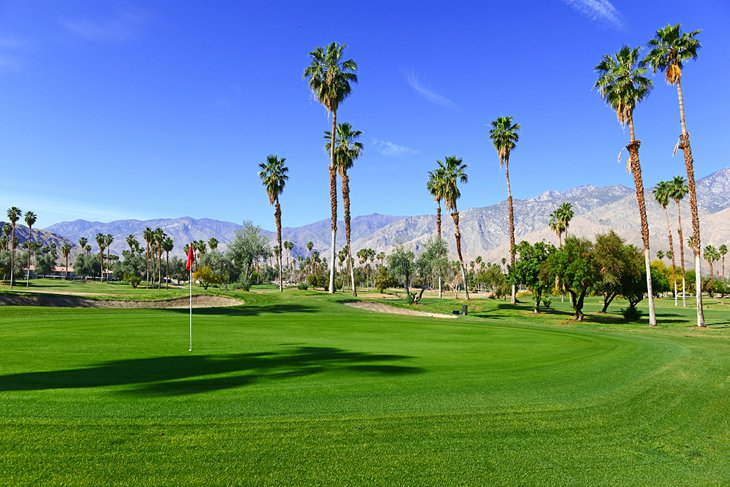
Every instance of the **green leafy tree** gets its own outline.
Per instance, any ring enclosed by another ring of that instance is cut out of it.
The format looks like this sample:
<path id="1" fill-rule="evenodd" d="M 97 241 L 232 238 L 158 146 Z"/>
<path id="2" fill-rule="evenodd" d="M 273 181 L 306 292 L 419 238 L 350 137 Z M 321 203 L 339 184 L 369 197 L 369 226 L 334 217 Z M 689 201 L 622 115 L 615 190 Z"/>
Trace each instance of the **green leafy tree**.
<path id="1" fill-rule="evenodd" d="M 563 247 L 551 254 L 549 260 L 550 268 L 554 274 L 557 274 L 572 298 L 575 320 L 580 321 L 584 318 L 583 308 L 586 295 L 600 278 L 600 269 L 594 257 L 593 245 L 590 241 L 571 236 L 566 238 Z"/>
<path id="2" fill-rule="evenodd" d="M 328 141 L 325 146 L 326 150 L 330 151 L 332 140 L 334 140 L 335 164 L 342 181 L 342 190 L 344 213 L 344 218 L 346 237 L 346 244 L 348 251 L 348 264 L 353 296 L 357 296 L 356 285 L 352 261 L 351 248 L 351 226 L 350 203 L 349 170 L 353 167 L 354 161 L 360 157 L 363 149 L 363 144 L 357 140 L 363 133 L 353 129 L 350 123 L 345 122 L 337 125 L 334 139 L 330 131 L 325 131 L 325 137 Z"/>
<path id="3" fill-rule="evenodd" d="M 407 296 L 410 296 L 410 285 L 415 269 L 415 256 L 413 252 L 405 249 L 402 245 L 398 245 L 394 250 L 387 258 L 388 262 L 388 267 L 392 276 L 399 280 L 403 283 L 404 289 Z"/>
<path id="4" fill-rule="evenodd" d="M 244 221 L 242 228 L 237 231 L 235 236 L 229 245 L 226 254 L 239 273 L 241 286 L 248 291 L 254 279 L 255 265 L 258 261 L 268 258 L 271 253 L 267 239 L 261 233 L 261 229 L 249 221 Z"/>
<path id="5" fill-rule="evenodd" d="M 448 266 L 448 250 L 445 242 L 440 239 L 429 239 L 423 246 L 423 250 L 415 262 L 415 269 L 416 275 L 421 279 L 421 289 L 418 295 L 414 297 L 413 302 L 415 305 L 420 301 L 426 288 L 436 280 L 440 283 L 443 275 L 447 272 Z"/>
<path id="6" fill-rule="evenodd" d="M 633 295 L 634 285 L 635 280 L 641 280 L 643 276 L 643 258 L 641 253 L 635 246 L 626 244 L 623 239 L 614 232 L 614 230 L 604 234 L 597 235 L 593 253 L 595 262 L 599 269 L 600 275 L 593 288 L 594 292 L 603 296 L 603 306 L 600 312 L 605 313 L 612 302 L 618 295 Z M 643 297 L 643 290 L 640 295 Z"/>
<path id="7" fill-rule="evenodd" d="M 468 181 L 468 177 L 465 171 L 467 166 L 462 160 L 454 156 L 448 156 L 442 161 L 437 161 L 439 169 L 443 171 L 444 179 L 444 192 L 443 196 L 446 209 L 451 212 L 452 219 L 455 226 L 455 238 L 457 254 L 459 261 L 462 280 L 464 287 L 466 299 L 469 300 L 468 285 L 461 246 L 461 237 L 459 223 L 459 213 L 457 207 L 457 201 L 461 195 L 458 185 L 459 181 L 465 185 Z"/>
<path id="8" fill-rule="evenodd" d="M 288 169 L 285 165 L 285 158 L 280 158 L 275 155 L 268 155 L 266 162 L 259 163 L 260 170 L 258 174 L 265 188 L 270 204 L 274 205 L 275 209 L 275 219 L 279 252 L 277 258 L 278 262 L 279 284 L 280 291 L 283 291 L 283 270 L 282 257 L 281 208 L 279 198 L 283 191 L 288 177 L 287 173 Z"/>
<path id="9" fill-rule="evenodd" d="M 509 172 L 510 155 L 519 139 L 519 133 L 520 125 L 512 122 L 512 116 L 503 116 L 498 118 L 492 122 L 489 136 L 498 154 L 500 162 L 500 167 L 505 168 L 505 173 L 507 185 L 507 198 L 510 240 L 510 266 L 513 266 L 515 262 L 515 240 L 514 217 L 513 205 Z M 512 304 L 516 303 L 516 288 L 513 284 L 512 291 Z"/>
<path id="10" fill-rule="evenodd" d="M 645 262 L 647 290 L 649 305 L 649 326 L 656 326 L 656 319 L 650 273 L 650 253 L 649 232 L 639 154 L 640 141 L 635 138 L 634 120 L 633 115 L 635 107 L 648 96 L 652 88 L 652 81 L 645 76 L 646 71 L 639 59 L 639 48 L 632 49 L 624 45 L 615 55 L 606 55 L 594 69 L 598 74 L 598 79 L 594 86 L 599 92 L 609 106 L 614 110 L 621 125 L 629 125 L 630 142 L 626 147 L 630 153 L 629 162 L 634 178 L 640 220 Z"/>
<path id="11" fill-rule="evenodd" d="M 685 108 L 681 81 L 685 62 L 696 59 L 701 45 L 697 37 L 701 30 L 682 33 L 680 24 L 666 26 L 656 31 L 654 38 L 649 41 L 648 46 L 650 50 L 644 61 L 655 72 L 660 71 L 664 72 L 667 83 L 677 87 L 680 118 L 681 133 L 677 147 L 683 150 L 686 170 L 694 239 L 693 251 L 695 258 L 695 264 L 696 288 L 701 289 L 702 284 L 701 269 L 701 256 L 700 223 L 697 202 L 694 172 L 694 163 L 690 141 L 690 135 L 686 125 Z M 697 326 L 701 327 L 705 326 L 701 292 L 696 292 Z"/>
<path id="12" fill-rule="evenodd" d="M 303 77 L 308 80 L 309 87 L 317 99 L 332 116 L 329 171 L 330 179 L 331 232 L 331 246 L 330 261 L 332 265 L 330 271 L 329 293 L 335 293 L 334 278 L 334 264 L 336 256 L 337 204 L 337 195 L 335 145 L 335 133 L 337 125 L 337 113 L 339 106 L 351 93 L 351 83 L 357 83 L 357 65 L 352 59 L 342 60 L 342 54 L 347 45 L 333 42 L 325 47 L 318 47 L 309 53 L 311 62 L 304 72 Z"/>
<path id="13" fill-rule="evenodd" d="M 547 292 L 553 284 L 553 275 L 549 263 L 550 256 L 556 251 L 553 245 L 542 242 L 537 242 L 534 244 L 524 241 L 517 246 L 516 251 L 519 257 L 510 268 L 510 281 L 515 285 L 521 284 L 527 287 L 531 292 L 533 296 L 534 306 L 534 313 L 539 313 L 540 309 L 540 305 L 543 293 Z"/>

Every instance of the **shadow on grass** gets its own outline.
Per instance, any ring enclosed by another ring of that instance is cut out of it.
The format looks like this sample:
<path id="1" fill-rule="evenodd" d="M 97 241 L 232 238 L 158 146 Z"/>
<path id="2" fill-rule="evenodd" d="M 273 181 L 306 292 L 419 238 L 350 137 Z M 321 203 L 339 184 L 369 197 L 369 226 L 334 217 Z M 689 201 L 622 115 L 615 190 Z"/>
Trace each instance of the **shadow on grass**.
<path id="1" fill-rule="evenodd" d="M 320 310 L 316 307 L 307 305 L 293 304 L 272 304 L 270 305 L 246 305 L 227 307 L 195 308 L 192 314 L 205 316 L 212 315 L 222 315 L 234 317 L 244 317 L 255 316 L 263 314 L 279 314 L 302 313 L 314 313 Z M 189 308 L 169 308 L 162 311 L 172 312 L 170 313 L 189 314 Z"/>
<path id="2" fill-rule="evenodd" d="M 241 387 L 257 382 L 285 379 L 331 372 L 347 372 L 371 375 L 405 375 L 425 372 L 423 368 L 385 363 L 410 358 L 402 355 L 378 354 L 351 351 L 330 347 L 310 347 L 304 346 L 282 351 L 224 355 L 188 355 L 121 360 L 96 364 L 83 368 L 76 369 L 0 375 L 0 391 L 28 391 L 58 389 L 77 389 L 128 385 L 133 387 L 123 390 L 121 394 L 142 396 L 149 395 L 166 395 L 171 396 L 191 394 Z"/>

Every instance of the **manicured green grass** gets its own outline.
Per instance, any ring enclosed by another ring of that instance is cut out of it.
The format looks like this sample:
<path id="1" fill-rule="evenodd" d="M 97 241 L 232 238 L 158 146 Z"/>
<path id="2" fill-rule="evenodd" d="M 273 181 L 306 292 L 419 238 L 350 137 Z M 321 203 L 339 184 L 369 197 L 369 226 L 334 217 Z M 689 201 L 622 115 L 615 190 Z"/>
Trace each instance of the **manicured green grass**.
<path id="1" fill-rule="evenodd" d="M 617 313 L 582 324 L 572 324 L 566 304 L 554 303 L 558 310 L 533 317 L 528 302 L 517 308 L 495 300 L 471 301 L 472 317 L 447 320 L 369 313 L 344 306 L 345 294 L 334 297 L 310 291 L 243 293 L 246 304 L 235 308 L 197 310 L 194 319 L 194 352 L 187 352 L 187 310 L 0 308 L 0 478 L 3 484 L 227 485 L 231 484 L 468 485 L 521 484 L 544 485 L 727 485 L 730 481 L 730 316 L 725 303 L 707 311 L 710 328 L 701 331 L 691 325 L 692 309 L 680 310 L 661 300 L 658 329 L 619 322 Z M 429 300 L 420 308 L 449 311 L 459 302 Z"/>

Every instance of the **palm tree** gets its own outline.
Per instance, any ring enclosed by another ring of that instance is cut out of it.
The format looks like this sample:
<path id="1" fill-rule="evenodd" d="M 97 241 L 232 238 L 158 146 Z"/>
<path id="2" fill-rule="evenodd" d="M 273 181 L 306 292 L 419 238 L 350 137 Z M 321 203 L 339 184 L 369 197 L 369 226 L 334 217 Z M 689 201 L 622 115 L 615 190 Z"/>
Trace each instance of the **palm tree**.
<path id="1" fill-rule="evenodd" d="M 166 289 L 169 288 L 169 253 L 173 250 L 174 246 L 174 242 L 172 238 L 166 235 L 162 243 L 162 247 L 166 254 L 166 266 L 165 270 L 166 285 Z"/>
<path id="2" fill-rule="evenodd" d="M 145 257 L 146 268 L 145 271 L 145 277 L 148 289 L 150 284 L 149 273 L 149 267 L 150 247 L 154 237 L 154 232 L 150 227 L 146 227 L 143 231 L 143 238 L 146 244 Z"/>
<path id="3" fill-rule="evenodd" d="M 442 161 L 437 161 L 440 167 L 443 171 L 445 180 L 443 197 L 446 209 L 450 211 L 455 227 L 455 237 L 457 253 L 459 261 L 466 299 L 469 300 L 468 286 L 466 278 L 466 273 L 461 248 L 461 238 L 459 226 L 459 213 L 457 207 L 457 201 L 460 196 L 460 192 L 458 186 L 458 182 L 464 183 L 468 183 L 468 177 L 465 171 L 467 165 L 462 162 L 462 160 L 454 156 L 448 156 Z"/>
<path id="4" fill-rule="evenodd" d="M 669 84 L 676 85 L 679 105 L 681 133 L 677 147 L 683 150 L 688 183 L 694 240 L 695 271 L 696 287 L 697 326 L 704 327 L 705 323 L 702 302 L 702 289 L 700 248 L 700 224 L 697 204 L 694 171 L 694 163 L 691 149 L 689 133 L 686 126 L 683 94 L 681 84 L 683 65 L 685 61 L 696 59 L 701 45 L 696 36 L 702 31 L 698 30 L 687 33 L 682 33 L 680 24 L 666 26 L 655 33 L 655 37 L 649 41 L 650 52 L 646 56 L 644 62 L 653 68 L 655 74 L 659 69 L 665 73 L 665 79 Z"/>
<path id="5" fill-rule="evenodd" d="M 668 211 L 667 207 L 671 198 L 672 186 L 669 181 L 662 181 L 657 184 L 653 191 L 653 194 L 657 202 L 661 205 L 664 210 L 667 228 L 667 232 L 669 244 L 669 252 L 671 260 L 673 274 L 674 290 L 675 306 L 678 306 L 677 278 L 676 273 L 676 263 L 674 257 L 674 252 L 673 241 L 669 217 Z"/>
<path id="6" fill-rule="evenodd" d="M 437 238 L 440 242 L 442 233 L 441 230 L 442 225 L 441 216 L 441 201 L 443 200 L 446 181 L 445 180 L 445 174 L 442 167 L 440 167 L 435 170 L 427 172 L 429 177 L 427 184 L 427 189 L 432 196 L 437 204 L 436 215 Z M 439 298 L 442 298 L 442 282 L 440 273 L 439 272 L 438 281 L 438 286 Z"/>
<path id="7" fill-rule="evenodd" d="M 635 138 L 633 115 L 634 109 L 638 103 L 648 96 L 652 87 L 652 81 L 645 76 L 646 70 L 639 61 L 639 48 L 632 49 L 624 45 L 615 55 L 605 55 L 601 61 L 595 68 L 598 73 L 598 79 L 594 86 L 612 109 L 615 111 L 620 125 L 629 125 L 630 143 L 626 146 L 630 154 L 630 164 L 633 173 L 639 210 L 644 250 L 645 264 L 649 310 L 649 326 L 656 326 L 656 316 L 654 306 L 651 277 L 649 234 L 639 156 L 640 141 Z"/>
<path id="8" fill-rule="evenodd" d="M 549 226 L 556 234 L 558 238 L 559 242 L 559 247 L 562 247 L 562 242 L 561 235 L 566 231 L 566 227 L 563 220 L 560 217 L 560 213 L 558 208 L 550 214 Z"/>
<path id="9" fill-rule="evenodd" d="M 709 245 L 704 248 L 704 258 L 708 263 L 710 271 L 710 278 L 714 280 L 714 274 L 713 263 L 719 259 L 720 255 L 717 249 L 713 245 Z"/>
<path id="10" fill-rule="evenodd" d="M 5 239 L 5 243 L 4 247 L 5 247 L 7 251 L 10 251 L 10 241 L 11 243 L 10 236 L 12 231 L 12 227 L 11 224 L 7 222 L 3 224 L 3 235 Z"/>
<path id="11" fill-rule="evenodd" d="M 511 115 L 510 116 L 499 117 L 491 123 L 490 138 L 496 149 L 499 156 L 500 163 L 500 167 L 504 167 L 505 171 L 507 186 L 507 196 L 510 240 L 510 267 L 514 266 L 515 260 L 515 239 L 513 203 L 511 191 L 509 172 L 509 162 L 511 151 L 515 148 L 519 138 L 518 132 L 520 128 L 520 124 L 513 124 Z M 516 304 L 516 287 L 513 283 L 512 288 L 511 302 Z"/>
<path id="12" fill-rule="evenodd" d="M 718 249 L 720 255 L 722 260 L 722 279 L 724 282 L 725 278 L 725 256 L 728 252 L 728 248 L 726 244 L 721 244 Z"/>
<path id="13" fill-rule="evenodd" d="M 11 225 L 11 230 L 10 243 L 11 251 L 10 274 L 10 288 L 12 289 L 14 282 L 14 266 L 15 262 L 14 260 L 16 244 L 15 237 L 15 232 L 16 224 L 22 215 L 22 210 L 16 207 L 12 207 L 7 210 L 7 216 L 10 221 Z"/>
<path id="14" fill-rule="evenodd" d="M 79 245 L 82 251 L 85 251 L 88 243 L 88 239 L 85 237 L 80 237 L 79 240 Z"/>
<path id="15" fill-rule="evenodd" d="M 131 234 L 129 234 L 126 238 L 126 242 L 129 248 L 131 253 L 134 254 L 139 252 L 139 243 L 135 236 Z"/>
<path id="16" fill-rule="evenodd" d="M 99 248 L 100 260 L 100 282 L 104 281 L 103 280 L 104 264 L 104 256 L 103 251 L 104 253 L 105 247 L 106 235 L 101 233 L 97 233 L 95 237 L 96 242 Z"/>
<path id="17" fill-rule="evenodd" d="M 28 259 L 27 272 L 26 287 L 29 287 L 29 282 L 31 262 L 32 250 L 32 226 L 36 223 L 37 219 L 36 214 L 32 211 L 26 211 L 24 219 L 29 230 L 28 249 Z"/>
<path id="18" fill-rule="evenodd" d="M 219 242 L 215 237 L 211 237 L 208 241 L 208 245 L 211 250 L 216 250 L 218 246 Z"/>
<path id="19" fill-rule="evenodd" d="M 308 79 L 309 87 L 317 99 L 332 116 L 330 148 L 330 164 L 329 168 L 330 180 L 331 232 L 331 261 L 329 289 L 329 293 L 334 293 L 334 265 L 336 256 L 337 206 L 336 171 L 335 148 L 335 133 L 337 125 L 337 111 L 340 104 L 351 94 L 351 83 L 357 83 L 357 65 L 352 59 L 342 60 L 342 53 L 347 45 L 333 42 L 323 48 L 319 47 L 309 53 L 311 58 L 311 63 L 305 70 L 303 74 L 304 79 Z"/>
<path id="20" fill-rule="evenodd" d="M 284 249 L 288 252 L 286 254 L 287 262 L 286 266 L 289 272 L 289 276 L 288 279 L 291 280 L 292 274 L 292 266 L 290 263 L 290 258 L 293 247 L 293 243 L 290 241 L 284 241 L 283 244 Z"/>
<path id="21" fill-rule="evenodd" d="M 349 179 L 348 172 L 352 167 L 354 162 L 361 155 L 363 148 L 363 144 L 357 140 L 363 133 L 358 130 L 353 130 L 350 123 L 344 122 L 338 124 L 334 140 L 336 145 L 335 150 L 335 162 L 342 181 L 342 190 L 346 239 L 346 244 L 348 251 L 349 270 L 353 296 L 357 296 L 356 285 L 354 277 L 354 271 L 352 263 L 351 246 L 351 224 Z M 332 135 L 329 131 L 325 131 L 325 137 L 328 141 L 325 145 L 325 150 L 331 150 L 330 145 L 332 142 Z"/>
<path id="22" fill-rule="evenodd" d="M 61 252 L 65 260 L 65 274 L 64 279 L 68 279 L 68 260 L 71 249 L 72 248 L 70 243 L 68 242 L 64 242 L 61 247 Z"/>
<path id="23" fill-rule="evenodd" d="M 572 204 L 568 202 L 563 202 L 558 209 L 558 216 L 564 229 L 565 235 L 567 239 L 569 225 L 574 215 L 574 212 L 572 208 Z"/>
<path id="24" fill-rule="evenodd" d="M 281 221 L 281 209 L 279 201 L 279 197 L 283 191 L 288 177 L 287 173 L 288 169 L 285 165 L 285 158 L 280 158 L 275 155 L 268 155 L 266 162 L 258 164 L 261 170 L 258 174 L 261 179 L 266 191 L 270 204 L 275 205 L 275 217 L 277 233 L 277 240 L 279 249 L 282 249 Z M 283 291 L 283 280 L 281 250 L 278 255 L 279 277 L 279 283 L 280 291 Z"/>
<path id="25" fill-rule="evenodd" d="M 166 234 L 162 229 L 158 227 L 154 232 L 154 245 L 156 252 L 158 267 L 158 280 L 157 278 L 158 283 L 157 287 L 161 289 L 162 271 L 162 267 L 161 262 L 163 250 L 163 245 Z"/>
<path id="26" fill-rule="evenodd" d="M 675 176 L 670 182 L 670 196 L 675 202 L 677 207 L 678 227 L 678 238 L 680 246 L 680 260 L 682 275 L 682 289 L 683 307 L 686 307 L 686 287 L 685 270 L 684 247 L 684 242 L 681 218 L 681 201 L 688 192 L 688 187 L 684 178 L 680 176 Z"/>

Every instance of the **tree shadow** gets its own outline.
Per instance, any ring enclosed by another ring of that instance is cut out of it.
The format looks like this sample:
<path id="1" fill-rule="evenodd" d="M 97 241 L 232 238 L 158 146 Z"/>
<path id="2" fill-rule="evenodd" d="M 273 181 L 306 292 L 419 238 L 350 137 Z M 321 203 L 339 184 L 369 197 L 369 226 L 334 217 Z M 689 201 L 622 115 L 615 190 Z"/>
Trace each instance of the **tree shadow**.
<path id="1" fill-rule="evenodd" d="M 301 346 L 280 351 L 222 355 L 187 355 L 120 360 L 100 363 L 76 369 L 10 374 L 0 376 L 0 392 L 11 391 L 30 391 L 60 389 L 79 389 L 128 385 L 132 387 L 117 392 L 136 396 L 159 395 L 175 396 L 242 387 L 256 382 L 279 380 L 331 372 L 352 372 L 367 375 L 406 375 L 426 372 L 423 368 L 386 363 L 411 358 L 403 355 L 379 354 L 352 351 L 331 347 Z"/>
<path id="2" fill-rule="evenodd" d="M 245 317 L 255 316 L 263 314 L 281 314 L 304 313 L 314 313 L 320 310 L 316 307 L 307 305 L 293 304 L 250 305 L 245 305 L 226 307 L 193 308 L 193 315 L 204 316 L 209 316 L 214 315 L 218 316 Z M 174 313 L 183 314 L 189 314 L 189 308 L 168 308 L 160 310 Z"/>

